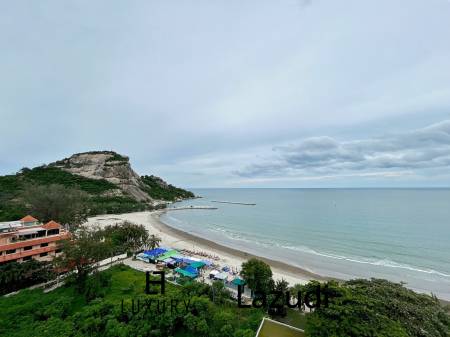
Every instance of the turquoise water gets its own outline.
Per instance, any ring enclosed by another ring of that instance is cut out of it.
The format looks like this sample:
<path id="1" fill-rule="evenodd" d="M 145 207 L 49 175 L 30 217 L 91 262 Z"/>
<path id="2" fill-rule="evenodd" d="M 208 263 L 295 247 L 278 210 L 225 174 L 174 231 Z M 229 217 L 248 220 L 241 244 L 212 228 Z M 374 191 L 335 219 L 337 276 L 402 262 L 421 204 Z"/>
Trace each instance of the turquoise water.
<path id="1" fill-rule="evenodd" d="M 436 294 L 440 298 L 450 300 L 450 189 L 199 189 L 193 191 L 203 199 L 185 201 L 180 204 L 217 206 L 219 210 L 191 210 L 170 212 L 161 218 L 170 225 L 228 246 L 289 263 L 319 274 L 346 279 L 358 277 L 368 278 L 373 277 L 406 282 L 407 286 L 418 291 Z M 211 199 L 255 203 L 256 206 L 211 203 Z"/>

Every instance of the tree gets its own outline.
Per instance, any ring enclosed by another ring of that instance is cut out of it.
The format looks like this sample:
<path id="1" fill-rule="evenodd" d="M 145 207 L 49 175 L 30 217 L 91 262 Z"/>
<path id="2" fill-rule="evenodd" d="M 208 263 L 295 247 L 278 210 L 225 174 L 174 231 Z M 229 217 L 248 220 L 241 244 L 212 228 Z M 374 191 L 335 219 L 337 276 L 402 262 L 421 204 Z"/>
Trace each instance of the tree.
<path id="1" fill-rule="evenodd" d="M 433 336 L 438 337 L 448 337 L 450 333 L 450 318 L 448 314 L 436 298 L 422 294 L 418 294 L 400 284 L 393 283 L 386 280 L 371 279 L 373 280 L 354 280 L 346 282 L 340 285 L 334 282 L 328 282 L 328 291 L 331 296 L 328 307 L 322 306 L 308 316 L 306 329 L 307 335 L 312 337 L 343 336 L 404 337 L 408 336 L 413 337 Z"/>
<path id="2" fill-rule="evenodd" d="M 268 293 L 271 289 L 273 285 L 272 272 L 270 266 L 264 262 L 255 258 L 253 258 L 242 264 L 242 268 L 241 275 L 248 285 L 252 292 L 259 292 Z"/>
<path id="3" fill-rule="evenodd" d="M 222 281 L 215 281 L 211 284 L 210 291 L 210 299 L 215 303 L 219 303 L 224 304 L 225 300 L 230 298 L 231 294 L 229 290 L 227 289 Z"/>
<path id="4" fill-rule="evenodd" d="M 284 293 L 286 293 L 287 292 L 289 288 L 289 284 L 286 280 L 282 278 L 281 280 L 277 280 L 275 283 L 275 287 L 274 287 L 276 291 L 280 291 Z"/>
<path id="5" fill-rule="evenodd" d="M 124 252 L 135 253 L 140 250 L 144 249 L 148 246 L 153 246 L 154 247 L 158 246 L 161 239 L 154 235 L 149 236 L 149 233 L 143 225 L 138 225 L 128 221 L 123 222 L 118 224 L 106 226 L 104 229 L 102 234 L 106 240 L 109 240 L 114 248 L 115 252 Z"/>
<path id="6" fill-rule="evenodd" d="M 305 287 L 301 284 L 295 284 L 295 285 L 289 288 L 289 290 L 290 294 L 293 298 L 298 299 L 298 294 L 303 292 Z"/>
<path id="7" fill-rule="evenodd" d="M 76 270 L 75 276 L 78 289 L 81 292 L 85 290 L 86 279 L 90 272 L 94 271 L 95 263 L 110 256 L 112 249 L 111 243 L 103 238 L 102 234 L 103 232 L 97 228 L 89 229 L 82 227 L 76 231 L 69 240 L 62 241 L 62 250 L 63 254 L 55 259 L 55 264 L 63 270 Z"/>
<path id="8" fill-rule="evenodd" d="M 148 240 L 147 244 L 150 249 L 155 249 L 153 248 L 159 247 L 160 244 L 162 240 L 161 239 L 161 238 L 153 234 L 148 238 Z"/>
<path id="9" fill-rule="evenodd" d="M 30 260 L 22 263 L 15 262 L 11 262 L 0 266 L 0 295 L 19 290 L 36 284 L 45 282 L 55 278 L 55 274 L 53 271 L 51 263 L 34 260 Z"/>
<path id="10" fill-rule="evenodd" d="M 45 222 L 53 220 L 69 226 L 72 231 L 86 221 L 88 213 L 88 194 L 76 188 L 71 188 L 56 184 L 46 185 L 41 185 L 27 184 L 22 193 L 22 197 L 30 214 Z"/>

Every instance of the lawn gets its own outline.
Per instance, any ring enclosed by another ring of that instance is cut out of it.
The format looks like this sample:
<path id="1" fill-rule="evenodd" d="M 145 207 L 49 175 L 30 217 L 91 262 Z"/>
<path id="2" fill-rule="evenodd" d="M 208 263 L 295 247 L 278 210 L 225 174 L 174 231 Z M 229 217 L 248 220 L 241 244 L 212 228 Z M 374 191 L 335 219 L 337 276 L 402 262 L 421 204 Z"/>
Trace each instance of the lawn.
<path id="1" fill-rule="evenodd" d="M 305 336 L 303 332 L 297 330 L 275 322 L 273 321 L 268 320 L 264 320 L 263 324 L 259 333 L 257 337 L 303 337 Z"/>

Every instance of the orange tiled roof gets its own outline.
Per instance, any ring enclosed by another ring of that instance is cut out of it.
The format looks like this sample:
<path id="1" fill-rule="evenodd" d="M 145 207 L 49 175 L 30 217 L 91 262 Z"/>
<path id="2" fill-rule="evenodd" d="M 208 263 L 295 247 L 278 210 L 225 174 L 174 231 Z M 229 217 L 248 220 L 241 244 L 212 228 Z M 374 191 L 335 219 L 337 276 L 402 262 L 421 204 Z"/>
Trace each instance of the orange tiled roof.
<path id="1" fill-rule="evenodd" d="M 48 230 L 51 229 L 60 229 L 63 227 L 60 224 L 52 220 L 42 226 L 44 228 Z"/>
<path id="2" fill-rule="evenodd" d="M 25 216 L 24 218 L 20 219 L 20 221 L 25 222 L 34 222 L 39 221 L 33 217 L 29 215 Z"/>

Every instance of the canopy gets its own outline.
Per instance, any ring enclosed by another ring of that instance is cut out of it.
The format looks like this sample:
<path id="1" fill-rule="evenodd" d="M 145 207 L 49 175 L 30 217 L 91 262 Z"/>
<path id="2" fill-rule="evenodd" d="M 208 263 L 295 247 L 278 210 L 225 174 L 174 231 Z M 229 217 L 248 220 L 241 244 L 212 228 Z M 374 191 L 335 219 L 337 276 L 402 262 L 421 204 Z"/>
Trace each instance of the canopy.
<path id="1" fill-rule="evenodd" d="M 213 277 L 216 279 L 222 280 L 226 280 L 228 275 L 227 273 L 223 272 L 217 274 Z"/>
<path id="2" fill-rule="evenodd" d="M 173 264 L 177 261 L 175 259 L 168 257 L 170 258 L 168 258 L 162 261 L 165 263 L 168 264 Z"/>
<path id="3" fill-rule="evenodd" d="M 172 256 L 177 262 L 190 264 L 196 262 L 197 262 L 197 261 L 190 258 L 188 258 L 182 255 L 174 255 L 176 256 Z"/>
<path id="4" fill-rule="evenodd" d="M 167 250 L 163 248 L 154 248 L 156 249 L 148 250 L 144 251 L 144 254 L 151 258 L 154 258 L 159 256 L 167 252 Z"/>
<path id="5" fill-rule="evenodd" d="M 238 285 L 245 285 L 246 283 L 243 279 L 236 277 L 232 282 L 233 284 Z"/>
<path id="6" fill-rule="evenodd" d="M 143 253 L 141 253 L 137 255 L 136 258 L 145 262 L 149 262 L 149 256 Z"/>
<path id="7" fill-rule="evenodd" d="M 196 273 L 192 273 L 190 272 L 180 268 L 176 268 L 175 271 L 184 276 L 186 276 L 192 278 L 196 278 L 197 276 L 197 274 Z"/>
<path id="8" fill-rule="evenodd" d="M 158 260 L 164 260 L 170 257 L 172 257 L 178 254 L 179 253 L 175 250 L 171 250 L 164 253 L 164 254 L 158 257 Z"/>
<path id="9" fill-rule="evenodd" d="M 211 270 L 209 274 L 212 275 L 216 275 L 220 273 L 218 270 Z"/>
<path id="10" fill-rule="evenodd" d="M 205 263 L 201 261 L 196 261 L 194 262 L 193 262 L 189 265 L 192 267 L 197 269 L 202 267 L 205 266 Z"/>
<path id="11" fill-rule="evenodd" d="M 197 269 L 191 266 L 187 266 L 183 268 L 184 270 L 194 274 L 198 274 L 198 273 Z"/>

